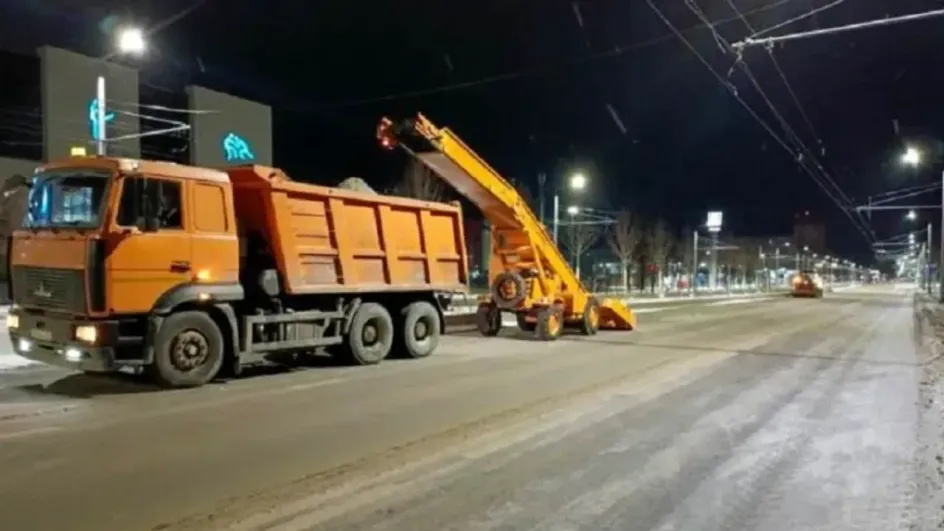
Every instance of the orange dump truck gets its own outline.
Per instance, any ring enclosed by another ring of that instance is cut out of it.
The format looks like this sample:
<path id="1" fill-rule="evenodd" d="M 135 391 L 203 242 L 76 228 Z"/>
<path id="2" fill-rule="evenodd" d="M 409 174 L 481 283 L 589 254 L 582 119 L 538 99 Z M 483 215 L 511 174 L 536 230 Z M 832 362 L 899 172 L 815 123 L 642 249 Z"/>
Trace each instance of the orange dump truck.
<path id="1" fill-rule="evenodd" d="M 31 180 L 23 228 L 14 233 L 11 249 L 12 306 L 7 319 L 12 344 L 20 356 L 88 372 L 110 372 L 126 367 L 141 367 L 167 388 L 200 386 L 221 373 L 238 374 L 243 365 L 265 361 L 271 354 L 301 355 L 325 346 L 355 364 L 376 364 L 392 353 L 419 359 L 433 353 L 444 325 L 444 294 L 467 289 L 468 277 L 460 207 L 293 182 L 278 169 L 256 166 L 233 167 L 223 171 L 167 163 L 97 157 L 76 157 L 39 168 Z"/>

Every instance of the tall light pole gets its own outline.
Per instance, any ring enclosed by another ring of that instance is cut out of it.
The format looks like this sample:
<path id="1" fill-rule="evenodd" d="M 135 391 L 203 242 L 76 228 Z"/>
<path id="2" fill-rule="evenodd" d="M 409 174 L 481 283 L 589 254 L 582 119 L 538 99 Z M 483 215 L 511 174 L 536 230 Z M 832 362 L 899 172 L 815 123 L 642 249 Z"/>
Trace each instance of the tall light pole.
<path id="1" fill-rule="evenodd" d="M 723 220 L 723 212 L 719 211 L 709 211 L 707 214 L 706 227 L 711 234 L 712 240 L 710 279 L 709 284 L 710 289 L 716 288 L 717 284 L 717 266 L 718 242 L 719 234 L 722 228 Z"/>
<path id="2" fill-rule="evenodd" d="M 96 97 L 97 103 L 96 110 L 96 151 L 99 156 L 104 156 L 106 152 L 107 129 L 106 114 L 106 81 L 104 76 L 98 76 L 96 87 Z M 128 27 L 117 31 L 115 45 L 117 52 L 126 55 L 140 56 L 146 52 L 147 46 L 144 31 L 136 27 Z"/>
<path id="3" fill-rule="evenodd" d="M 944 278 L 940 278 L 941 270 L 944 266 L 944 171 L 942 171 L 941 180 L 942 185 L 941 206 L 942 210 L 941 215 L 941 224 L 940 246 L 937 266 L 939 283 L 939 302 L 944 303 Z M 910 145 L 901 156 L 901 161 L 903 164 L 915 167 L 921 165 L 924 158 L 920 150 Z M 929 235 L 928 240 L 930 241 L 930 224 L 929 227 Z M 928 253 L 930 254 L 931 250 L 929 245 Z M 930 277 L 928 281 L 930 285 Z"/>
<path id="4" fill-rule="evenodd" d="M 560 211 L 560 194 L 556 189 L 553 200 L 553 238 L 555 245 L 558 245 L 559 239 Z M 567 186 L 570 190 L 579 192 L 583 190 L 587 187 L 588 181 L 587 177 L 582 173 L 577 172 L 571 175 L 567 180 Z"/>

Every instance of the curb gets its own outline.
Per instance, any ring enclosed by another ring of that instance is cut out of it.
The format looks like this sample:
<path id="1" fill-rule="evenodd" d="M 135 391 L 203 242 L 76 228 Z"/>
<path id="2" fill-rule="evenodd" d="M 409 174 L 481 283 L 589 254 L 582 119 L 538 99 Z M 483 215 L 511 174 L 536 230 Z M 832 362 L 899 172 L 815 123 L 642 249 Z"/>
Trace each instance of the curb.
<path id="1" fill-rule="evenodd" d="M 931 304 L 935 301 L 922 292 L 915 293 L 913 300 L 914 316 L 914 330 L 916 338 L 928 355 L 927 359 L 919 362 L 920 366 L 928 365 L 944 357 L 944 339 L 935 331 L 935 324 L 932 319 L 933 314 L 944 311 Z"/>

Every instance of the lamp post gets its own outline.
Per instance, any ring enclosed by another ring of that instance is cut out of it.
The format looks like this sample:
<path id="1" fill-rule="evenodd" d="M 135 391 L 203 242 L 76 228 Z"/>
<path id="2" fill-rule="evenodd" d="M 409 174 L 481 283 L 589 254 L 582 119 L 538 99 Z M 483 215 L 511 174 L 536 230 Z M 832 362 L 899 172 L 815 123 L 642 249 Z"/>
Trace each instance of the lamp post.
<path id="1" fill-rule="evenodd" d="M 559 239 L 560 211 L 560 194 L 555 190 L 553 201 L 553 227 L 552 232 L 555 245 L 558 245 Z M 567 180 L 568 188 L 573 191 L 579 192 L 584 190 L 588 183 L 587 177 L 582 173 L 578 172 L 571 175 Z"/>
<path id="2" fill-rule="evenodd" d="M 924 157 L 921 151 L 913 146 L 908 146 L 901 157 L 902 164 L 914 167 L 921 166 Z M 942 185 L 941 200 L 941 225 L 940 246 L 938 260 L 938 276 L 944 265 L 944 171 L 942 171 L 941 180 Z M 939 302 L 944 303 L 944 279 L 939 278 Z M 928 251 L 930 255 L 930 244 Z M 928 281 L 930 286 L 930 277 Z M 928 240 L 931 241 L 929 236 Z"/>
<path id="3" fill-rule="evenodd" d="M 106 137 L 107 133 L 106 110 L 106 81 L 104 76 L 98 76 L 96 86 L 96 97 L 97 103 L 95 111 L 96 115 L 96 153 L 103 157 L 106 153 Z M 147 44 L 143 30 L 136 27 L 128 27 L 117 31 L 116 48 L 117 52 L 122 54 L 140 56 L 146 52 Z"/>
<path id="4" fill-rule="evenodd" d="M 708 211 L 707 216 L 706 225 L 707 229 L 711 235 L 712 240 L 711 263 L 709 286 L 712 290 L 716 288 L 717 284 L 717 268 L 718 242 L 719 234 L 722 228 L 723 222 L 723 211 Z"/>

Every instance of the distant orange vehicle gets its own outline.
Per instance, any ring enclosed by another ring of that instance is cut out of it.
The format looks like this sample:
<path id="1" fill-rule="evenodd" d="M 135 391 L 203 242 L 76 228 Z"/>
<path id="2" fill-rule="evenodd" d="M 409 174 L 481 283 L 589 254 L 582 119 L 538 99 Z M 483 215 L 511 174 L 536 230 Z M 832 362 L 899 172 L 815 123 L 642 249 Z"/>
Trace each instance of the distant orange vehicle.
<path id="1" fill-rule="evenodd" d="M 222 370 L 236 375 L 245 364 L 263 361 L 269 354 L 297 354 L 332 345 L 353 364 L 377 364 L 392 352 L 419 359 L 433 353 L 444 327 L 444 294 L 467 289 L 468 277 L 460 207 L 294 182 L 278 169 L 258 166 L 231 167 L 223 171 L 168 163 L 97 157 L 76 157 L 40 167 L 32 178 L 23 229 L 14 232 L 11 255 L 13 306 L 6 319 L 14 348 L 23 357 L 84 371 L 114 371 L 124 367 L 142 367 L 165 387 L 187 387 L 205 384 Z"/>
<path id="2" fill-rule="evenodd" d="M 824 291 L 822 280 L 818 275 L 812 272 L 800 272 L 793 278 L 792 293 L 793 297 L 808 297 L 819 298 L 823 297 Z"/>

